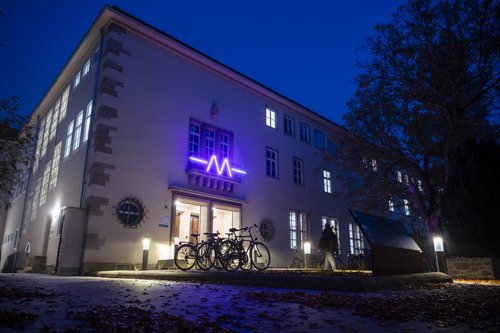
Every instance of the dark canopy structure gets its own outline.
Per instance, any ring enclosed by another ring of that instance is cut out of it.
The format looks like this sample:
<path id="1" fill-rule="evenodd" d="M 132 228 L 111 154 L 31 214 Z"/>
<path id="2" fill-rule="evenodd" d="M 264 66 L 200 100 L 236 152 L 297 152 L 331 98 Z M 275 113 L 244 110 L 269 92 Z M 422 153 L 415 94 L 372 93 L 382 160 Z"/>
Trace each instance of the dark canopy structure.
<path id="1" fill-rule="evenodd" d="M 370 245 L 371 249 L 371 260 L 373 275 L 391 275 L 415 273 L 423 272 L 423 258 L 421 250 L 408 231 L 401 222 L 383 217 L 368 214 L 352 210 L 349 210 L 355 221 L 362 231 L 365 238 Z"/>

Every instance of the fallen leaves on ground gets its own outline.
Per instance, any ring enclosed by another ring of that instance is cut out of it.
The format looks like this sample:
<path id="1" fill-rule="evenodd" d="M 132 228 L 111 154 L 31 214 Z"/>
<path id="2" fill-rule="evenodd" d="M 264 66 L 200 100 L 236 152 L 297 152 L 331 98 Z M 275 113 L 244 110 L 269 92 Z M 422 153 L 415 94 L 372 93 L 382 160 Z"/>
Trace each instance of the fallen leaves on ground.
<path id="1" fill-rule="evenodd" d="M 293 292 L 266 291 L 260 292 L 245 292 L 243 297 L 265 303 L 281 302 L 294 303 L 318 309 L 325 309 L 332 308 L 336 309 L 345 308 L 349 309 L 356 315 L 372 317 L 382 321 L 391 321 L 404 322 L 416 320 L 433 323 L 439 327 L 451 327 L 463 322 L 473 328 L 496 331 L 500 331 L 500 287 L 496 286 L 445 283 L 441 284 L 433 283 L 431 284 L 415 284 L 407 286 L 397 293 L 390 293 L 373 296 L 350 294 L 344 294 L 329 292 L 314 294 L 299 291 Z"/>
<path id="2" fill-rule="evenodd" d="M 119 305 L 117 306 L 94 306 L 84 312 L 77 313 L 74 318 L 85 321 L 90 324 L 101 332 L 124 332 L 131 333 L 154 332 L 173 332 L 186 333 L 205 332 L 209 333 L 214 332 L 235 332 L 231 330 L 223 327 L 217 322 L 211 322 L 207 320 L 192 322 L 181 317 L 172 315 L 165 312 L 157 312 L 140 308 L 135 306 L 128 306 Z"/>
<path id="3" fill-rule="evenodd" d="M 21 329 L 33 323 L 37 320 L 38 316 L 34 314 L 22 312 L 17 310 L 0 310 L 0 325 L 5 325 L 13 329 Z"/>

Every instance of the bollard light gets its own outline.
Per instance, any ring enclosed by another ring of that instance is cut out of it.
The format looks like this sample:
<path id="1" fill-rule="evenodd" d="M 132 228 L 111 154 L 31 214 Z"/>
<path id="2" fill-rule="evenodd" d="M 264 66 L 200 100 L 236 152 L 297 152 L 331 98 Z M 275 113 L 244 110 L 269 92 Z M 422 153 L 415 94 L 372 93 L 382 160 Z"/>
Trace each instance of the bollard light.
<path id="1" fill-rule="evenodd" d="M 437 236 L 433 237 L 436 263 L 436 268 L 438 272 L 446 272 L 446 266 L 445 255 L 444 251 L 443 238 L 439 236 Z"/>
<path id="2" fill-rule="evenodd" d="M 304 241 L 304 254 L 311 254 L 311 243 L 310 241 L 306 241 L 305 243 Z"/>
<path id="3" fill-rule="evenodd" d="M 142 241 L 143 245 L 143 255 L 142 266 L 142 270 L 147 270 L 148 263 L 148 259 L 150 242 L 150 238 L 148 237 L 144 237 Z"/>

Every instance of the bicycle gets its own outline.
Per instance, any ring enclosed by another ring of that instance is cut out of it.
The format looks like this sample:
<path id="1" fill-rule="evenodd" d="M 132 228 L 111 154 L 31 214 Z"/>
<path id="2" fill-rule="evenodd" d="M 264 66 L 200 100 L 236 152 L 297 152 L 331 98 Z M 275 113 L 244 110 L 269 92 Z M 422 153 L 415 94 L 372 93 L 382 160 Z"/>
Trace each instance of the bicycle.
<path id="1" fill-rule="evenodd" d="M 196 257 L 197 263 L 200 269 L 207 271 L 214 267 L 219 270 L 225 267 L 225 259 L 227 250 L 229 246 L 224 238 L 219 238 L 219 232 L 214 233 L 204 233 L 207 237 L 207 241 L 203 242 L 198 248 L 196 252 Z"/>
<path id="2" fill-rule="evenodd" d="M 270 264 L 271 258 L 270 252 L 266 245 L 258 241 L 257 237 L 253 237 L 252 229 L 258 227 L 255 223 L 253 226 L 241 228 L 242 229 L 231 228 L 229 231 L 233 234 L 233 238 L 227 240 L 228 247 L 225 260 L 225 270 L 234 271 L 240 268 L 244 270 L 249 270 L 253 267 L 259 270 L 264 270 L 268 268 Z M 247 232 L 247 234 L 243 236 L 242 232 Z M 239 235 L 235 234 L 239 231 Z"/>
<path id="3" fill-rule="evenodd" d="M 324 253 L 317 250 L 316 249 L 309 257 L 309 262 L 308 260 L 307 265 L 310 269 L 310 267 L 315 268 L 318 270 L 320 270 L 323 264 L 324 258 L 325 258 L 325 254 Z M 301 250 L 296 250 L 294 255 L 292 257 L 290 264 L 290 268 L 302 268 L 300 269 L 306 268 L 305 257 L 304 259 L 304 254 Z"/>
<path id="4" fill-rule="evenodd" d="M 197 262 L 196 257 L 197 249 L 199 242 L 198 243 L 199 234 L 191 234 L 196 240 L 196 244 L 189 242 L 183 243 L 176 248 L 174 255 L 174 262 L 177 268 L 183 271 L 189 270 L 193 268 Z"/>

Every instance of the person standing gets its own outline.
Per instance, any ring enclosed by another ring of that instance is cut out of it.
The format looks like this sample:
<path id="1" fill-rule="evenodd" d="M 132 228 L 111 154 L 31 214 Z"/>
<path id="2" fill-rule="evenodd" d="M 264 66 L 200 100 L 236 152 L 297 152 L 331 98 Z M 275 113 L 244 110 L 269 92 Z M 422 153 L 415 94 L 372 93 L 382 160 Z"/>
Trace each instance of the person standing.
<path id="1" fill-rule="evenodd" d="M 333 230 L 333 227 L 327 222 L 322 232 L 319 244 L 319 249 L 325 253 L 325 257 L 321 269 L 326 271 L 330 265 L 332 270 L 335 270 L 335 262 L 334 257 L 338 252 L 339 249 L 337 237 Z"/>

